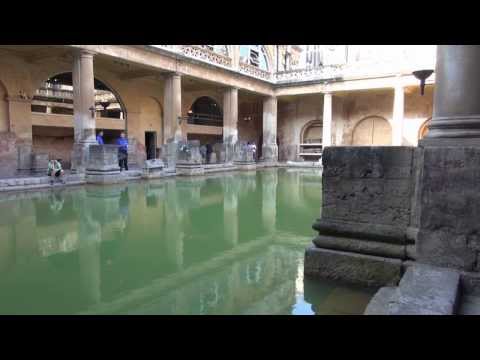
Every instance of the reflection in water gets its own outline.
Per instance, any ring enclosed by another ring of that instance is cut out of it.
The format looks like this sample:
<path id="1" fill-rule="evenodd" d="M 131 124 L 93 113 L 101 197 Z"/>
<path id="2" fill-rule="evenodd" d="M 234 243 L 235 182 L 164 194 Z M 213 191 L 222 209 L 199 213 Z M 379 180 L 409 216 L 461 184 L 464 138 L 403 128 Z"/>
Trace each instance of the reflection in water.
<path id="1" fill-rule="evenodd" d="M 271 169 L 257 172 L 244 172 L 189 179 L 170 179 L 103 187 L 97 186 L 22 194 L 6 194 L 0 200 L 0 314 L 63 314 L 78 313 L 101 314 L 287 314 L 361 313 L 371 295 L 371 290 L 346 288 L 333 284 L 310 282 L 303 279 L 303 252 L 313 236 L 312 223 L 319 214 L 321 199 L 321 176 L 316 170 L 292 171 Z"/>

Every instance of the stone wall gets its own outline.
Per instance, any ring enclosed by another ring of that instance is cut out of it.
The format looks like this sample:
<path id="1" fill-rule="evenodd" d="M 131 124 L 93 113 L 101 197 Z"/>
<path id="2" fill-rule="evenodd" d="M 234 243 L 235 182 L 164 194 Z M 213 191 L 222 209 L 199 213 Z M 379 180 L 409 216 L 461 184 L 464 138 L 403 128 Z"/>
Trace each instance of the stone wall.
<path id="1" fill-rule="evenodd" d="M 252 141 L 256 142 L 257 149 L 261 149 L 262 141 L 263 109 L 261 100 L 256 102 L 245 102 L 239 103 L 238 122 L 238 140 L 247 142 L 248 141 Z M 244 117 L 252 115 L 253 119 L 249 121 L 245 121 Z"/>
<path id="2" fill-rule="evenodd" d="M 278 101 L 278 131 L 277 131 L 279 143 L 278 142 L 279 152 L 279 161 L 292 161 L 297 160 L 297 152 L 301 139 L 301 132 L 305 125 L 312 121 L 319 120 L 321 121 L 323 117 L 323 94 L 303 96 L 293 101 Z"/>
<path id="3" fill-rule="evenodd" d="M 17 159 L 16 138 L 14 133 L 8 132 L 0 132 L 0 177 L 5 177 L 12 176 L 15 174 L 17 167 Z"/>
<path id="4" fill-rule="evenodd" d="M 73 128 L 38 127 L 33 127 L 33 144 L 32 151 L 38 153 L 47 153 L 50 159 L 62 159 L 62 164 L 65 169 L 69 169 L 71 164 L 71 154 L 73 147 L 74 140 L 73 135 Z"/>
<path id="5" fill-rule="evenodd" d="M 480 147 L 426 147 L 419 149 L 418 196 L 418 221 L 417 252 L 419 261 L 441 266 L 455 268 L 467 271 L 480 271 L 479 261 L 480 249 L 480 223 L 477 218 L 480 211 Z"/>

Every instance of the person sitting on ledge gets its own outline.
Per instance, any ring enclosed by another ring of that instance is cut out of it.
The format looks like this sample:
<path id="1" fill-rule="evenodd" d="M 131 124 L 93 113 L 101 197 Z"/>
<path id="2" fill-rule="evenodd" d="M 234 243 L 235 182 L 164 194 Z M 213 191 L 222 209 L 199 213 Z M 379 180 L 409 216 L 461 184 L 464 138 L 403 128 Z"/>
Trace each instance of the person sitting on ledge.
<path id="1" fill-rule="evenodd" d="M 62 183 L 65 183 L 62 178 L 63 174 L 64 176 L 64 171 L 60 162 L 60 159 L 49 160 L 47 174 L 50 177 L 59 178 Z M 50 182 L 52 186 L 54 182 L 54 179 L 52 178 Z"/>

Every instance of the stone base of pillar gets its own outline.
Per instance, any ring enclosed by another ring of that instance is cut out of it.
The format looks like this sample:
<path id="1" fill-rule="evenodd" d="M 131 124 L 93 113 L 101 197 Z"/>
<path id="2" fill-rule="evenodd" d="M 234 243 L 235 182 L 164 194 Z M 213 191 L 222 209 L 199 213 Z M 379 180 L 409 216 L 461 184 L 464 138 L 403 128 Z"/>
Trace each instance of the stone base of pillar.
<path id="1" fill-rule="evenodd" d="M 86 182 L 92 184 L 116 184 L 125 181 L 124 177 L 120 175 L 120 168 L 118 162 L 118 147 L 115 145 L 90 145 L 88 163 L 86 167 Z"/>
<path id="2" fill-rule="evenodd" d="M 306 249 L 305 256 L 304 275 L 309 278 L 326 279 L 351 284 L 356 284 L 369 287 L 388 286 L 396 285 L 400 281 L 402 270 L 402 261 L 398 259 L 361 254 L 353 252 L 346 252 L 327 249 L 312 246 Z"/>
<path id="3" fill-rule="evenodd" d="M 178 144 L 174 139 L 169 139 L 166 144 L 162 145 L 162 159 L 168 170 L 172 171 L 175 169 L 176 165 L 177 158 Z"/>
<path id="4" fill-rule="evenodd" d="M 71 155 L 71 169 L 72 173 L 84 173 L 86 169 L 88 163 L 89 155 L 89 147 L 97 143 L 74 143 Z"/>
<path id="5" fill-rule="evenodd" d="M 225 145 L 222 143 L 217 143 L 213 145 L 213 151 L 212 156 L 214 152 L 216 156 L 216 163 L 225 163 L 226 161 L 226 154 Z"/>
<path id="6" fill-rule="evenodd" d="M 323 156 L 323 195 L 322 218 L 317 220 L 312 227 L 320 233 L 313 241 L 313 246 L 307 250 L 305 257 L 305 275 L 362 284 L 368 286 L 375 286 L 393 284 L 399 281 L 402 263 L 409 259 L 407 231 L 411 220 L 411 202 L 414 192 L 414 147 L 330 147 L 325 149 Z"/>
<path id="7" fill-rule="evenodd" d="M 267 144 L 269 145 L 264 144 L 262 147 L 262 157 L 260 161 L 268 162 L 272 162 L 274 163 L 278 162 L 278 146 L 275 144 Z"/>
<path id="8" fill-rule="evenodd" d="M 200 164 L 193 164 L 189 163 L 177 162 L 177 168 L 176 166 L 177 173 L 178 175 L 191 176 L 197 176 L 204 175 L 205 173 L 204 166 Z"/>
<path id="9" fill-rule="evenodd" d="M 416 183 L 416 208 L 418 220 L 418 231 L 416 235 L 416 246 L 417 260 L 425 263 L 468 271 L 480 272 L 480 223 L 477 218 L 480 211 L 480 146 L 462 146 L 458 145 L 449 147 L 431 146 L 419 147 L 418 160 L 418 175 Z"/>

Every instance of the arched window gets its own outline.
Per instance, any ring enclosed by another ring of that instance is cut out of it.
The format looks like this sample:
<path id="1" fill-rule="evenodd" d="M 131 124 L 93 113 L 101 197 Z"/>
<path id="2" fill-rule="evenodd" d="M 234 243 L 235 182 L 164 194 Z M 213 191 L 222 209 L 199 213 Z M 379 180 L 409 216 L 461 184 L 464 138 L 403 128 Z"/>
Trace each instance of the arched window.
<path id="1" fill-rule="evenodd" d="M 73 87 L 72 72 L 55 75 L 48 79 L 37 89 L 32 101 L 31 110 L 33 112 L 70 115 L 73 115 Z M 94 80 L 95 96 L 95 105 L 98 118 L 99 117 L 125 119 L 125 110 L 118 96 L 105 84 L 101 81 L 95 78 Z"/>
<path id="2" fill-rule="evenodd" d="M 198 125 L 223 126 L 223 113 L 221 107 L 212 97 L 204 96 L 197 99 L 192 105 L 188 113 L 188 123 Z"/>
<path id="3" fill-rule="evenodd" d="M 428 128 L 430 124 L 431 120 L 431 118 L 429 118 L 422 124 L 419 130 L 418 138 L 419 140 L 424 138 L 428 132 L 429 128 Z"/>
<path id="4" fill-rule="evenodd" d="M 313 121 L 309 123 L 303 128 L 301 135 L 301 143 L 305 144 L 322 143 L 322 135 L 323 129 L 322 122 L 320 121 Z"/>
<path id="5" fill-rule="evenodd" d="M 381 117 L 375 116 L 370 116 L 360 121 L 355 127 L 353 133 L 353 141 L 352 145 L 361 146 L 371 146 L 392 145 L 392 134 L 391 127 L 387 120 Z"/>
<path id="6" fill-rule="evenodd" d="M 268 71 L 269 67 L 268 63 L 268 59 L 264 45 L 240 45 L 240 61 L 257 67 L 263 70 Z"/>

